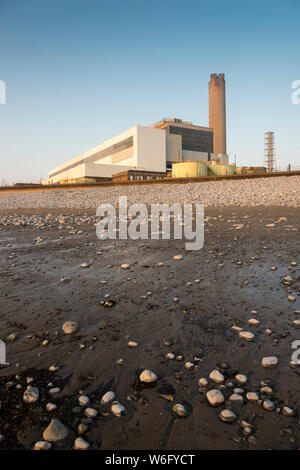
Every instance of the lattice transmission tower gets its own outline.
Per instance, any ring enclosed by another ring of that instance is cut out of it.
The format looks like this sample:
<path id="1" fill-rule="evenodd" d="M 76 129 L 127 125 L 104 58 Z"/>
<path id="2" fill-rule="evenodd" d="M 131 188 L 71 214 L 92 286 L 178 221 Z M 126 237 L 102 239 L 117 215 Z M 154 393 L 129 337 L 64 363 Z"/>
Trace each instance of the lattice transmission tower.
<path id="1" fill-rule="evenodd" d="M 277 171 L 276 161 L 275 156 L 275 149 L 274 132 L 266 132 L 265 135 L 264 157 L 264 166 L 266 166 L 268 172 L 272 172 Z"/>

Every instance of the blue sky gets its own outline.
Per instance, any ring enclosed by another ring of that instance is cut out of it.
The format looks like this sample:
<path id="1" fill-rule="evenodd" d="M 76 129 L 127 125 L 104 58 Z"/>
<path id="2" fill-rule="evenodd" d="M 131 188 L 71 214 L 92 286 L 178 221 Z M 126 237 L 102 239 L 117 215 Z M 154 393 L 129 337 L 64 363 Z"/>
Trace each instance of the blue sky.
<path id="1" fill-rule="evenodd" d="M 47 176 L 48 170 L 76 156 L 136 124 L 147 125 L 163 117 L 177 117 L 202 125 L 208 125 L 208 84 L 210 73 L 225 73 L 227 95 L 228 151 L 232 162 L 236 153 L 238 164 L 261 165 L 263 161 L 264 131 L 275 131 L 277 160 L 282 170 L 289 164 L 300 166 L 300 105 L 291 104 L 292 82 L 300 79 L 300 2 L 296 0 L 265 0 L 246 2 L 235 0 L 167 0 L 161 1 L 127 0 L 84 0 L 0 0 L 0 79 L 7 83 L 6 105 L 0 105 L 0 182 L 35 181 Z"/>

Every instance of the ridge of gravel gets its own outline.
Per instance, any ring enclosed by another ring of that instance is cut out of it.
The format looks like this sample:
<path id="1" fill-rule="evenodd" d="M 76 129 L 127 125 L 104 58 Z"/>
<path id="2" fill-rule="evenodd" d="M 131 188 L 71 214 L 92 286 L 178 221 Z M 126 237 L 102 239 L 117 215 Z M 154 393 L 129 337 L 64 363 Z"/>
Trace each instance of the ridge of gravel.
<path id="1" fill-rule="evenodd" d="M 128 196 L 128 204 L 141 203 L 162 203 L 171 204 L 175 202 L 186 203 L 197 203 L 215 207 L 238 206 L 273 206 L 300 207 L 300 176 L 252 179 L 246 180 L 196 183 L 144 186 L 123 186 L 96 188 L 73 189 L 61 191 L 57 190 L 49 191 L 40 191 L 16 193 L 6 193 L 0 194 L 0 210 L 21 209 L 34 209 L 47 208 L 51 209 L 68 208 L 87 209 L 96 207 L 100 204 L 109 202 L 114 205 L 118 204 L 119 196 Z"/>

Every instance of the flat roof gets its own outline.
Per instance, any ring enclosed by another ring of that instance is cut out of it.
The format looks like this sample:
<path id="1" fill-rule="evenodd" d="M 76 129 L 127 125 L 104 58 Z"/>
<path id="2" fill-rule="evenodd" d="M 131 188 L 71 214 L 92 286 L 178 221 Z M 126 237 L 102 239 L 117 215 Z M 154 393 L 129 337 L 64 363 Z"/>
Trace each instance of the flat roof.
<path id="1" fill-rule="evenodd" d="M 167 118 L 165 117 L 160 120 L 150 125 L 149 127 L 159 127 L 163 126 L 166 127 L 171 125 L 174 126 L 184 128 L 195 129 L 200 130 L 204 130 L 209 132 L 213 132 L 213 129 L 208 127 L 196 125 L 191 122 L 182 120 L 183 119 L 175 118 Z"/>

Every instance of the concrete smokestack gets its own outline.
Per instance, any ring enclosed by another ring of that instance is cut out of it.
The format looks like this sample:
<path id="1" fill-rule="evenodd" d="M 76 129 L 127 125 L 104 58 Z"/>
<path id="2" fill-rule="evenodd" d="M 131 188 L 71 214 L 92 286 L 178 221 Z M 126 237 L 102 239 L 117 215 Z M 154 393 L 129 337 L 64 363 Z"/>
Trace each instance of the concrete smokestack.
<path id="1" fill-rule="evenodd" d="M 226 143 L 226 108 L 225 85 L 225 78 L 224 74 L 211 74 L 210 78 L 209 87 L 209 127 L 213 128 L 214 132 L 213 137 L 213 153 L 227 154 Z"/>

